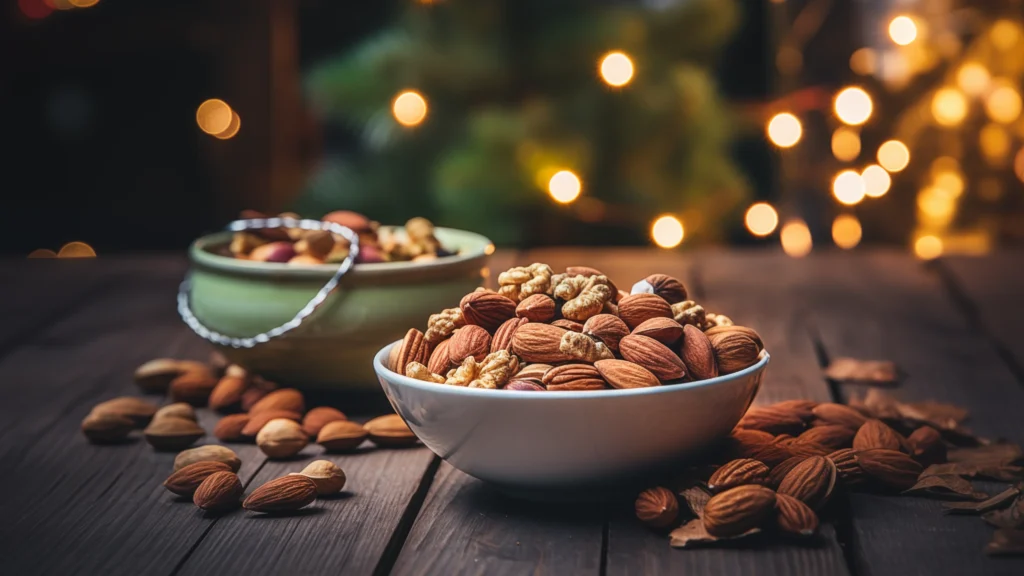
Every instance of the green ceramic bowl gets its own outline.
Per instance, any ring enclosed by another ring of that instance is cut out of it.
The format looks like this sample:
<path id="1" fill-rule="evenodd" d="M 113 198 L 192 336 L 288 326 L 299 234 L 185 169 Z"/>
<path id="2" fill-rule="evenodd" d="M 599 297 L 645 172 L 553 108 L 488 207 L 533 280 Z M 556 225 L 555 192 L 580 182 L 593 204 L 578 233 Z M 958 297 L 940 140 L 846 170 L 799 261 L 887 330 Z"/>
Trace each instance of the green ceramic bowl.
<path id="1" fill-rule="evenodd" d="M 436 228 L 437 237 L 445 247 L 459 254 L 421 263 L 404 262 L 356 265 L 344 276 L 337 290 L 297 329 L 249 349 L 216 346 L 231 361 L 276 382 L 300 387 L 340 389 L 355 391 L 380 391 L 372 363 L 375 352 L 402 336 L 411 327 L 424 328 L 429 315 L 457 305 L 462 297 L 482 284 L 493 245 L 485 236 L 461 230 Z M 191 309 L 198 320 L 210 329 L 234 337 L 250 337 L 286 323 L 316 294 L 338 268 L 334 265 L 301 266 L 240 260 L 212 253 L 210 249 L 229 243 L 230 231 L 202 237 L 191 245 Z"/>

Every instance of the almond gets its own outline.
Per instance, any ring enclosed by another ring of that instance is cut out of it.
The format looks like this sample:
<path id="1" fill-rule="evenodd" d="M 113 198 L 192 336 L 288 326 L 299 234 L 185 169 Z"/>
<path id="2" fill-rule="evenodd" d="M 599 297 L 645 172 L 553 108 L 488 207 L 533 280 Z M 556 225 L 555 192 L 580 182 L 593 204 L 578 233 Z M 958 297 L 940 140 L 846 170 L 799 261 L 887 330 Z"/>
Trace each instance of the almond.
<path id="1" fill-rule="evenodd" d="M 845 426 L 854 430 L 858 430 L 868 419 L 857 410 L 845 405 L 834 403 L 822 403 L 817 405 L 811 410 L 814 417 L 813 426 L 830 425 L 838 425 Z"/>
<path id="2" fill-rule="evenodd" d="M 518 379 L 534 379 L 540 382 L 546 372 L 552 369 L 552 366 L 548 364 L 535 363 L 524 366 L 520 371 L 516 373 L 514 377 Z"/>
<path id="3" fill-rule="evenodd" d="M 911 454 L 913 458 L 924 466 L 935 464 L 943 463 L 947 461 L 947 449 L 940 433 L 930 426 L 922 426 L 913 431 L 907 439 Z"/>
<path id="4" fill-rule="evenodd" d="M 708 481 L 708 488 L 716 492 L 748 484 L 764 485 L 769 477 L 769 468 L 762 462 L 752 459 L 737 459 L 729 462 L 717 469 Z"/>
<path id="5" fill-rule="evenodd" d="M 683 301 L 687 299 L 687 291 L 683 284 L 675 278 L 664 274 L 652 274 L 632 287 L 631 294 L 648 293 L 658 295 L 671 304 Z"/>
<path id="6" fill-rule="evenodd" d="M 324 426 L 330 422 L 347 420 L 347 416 L 342 412 L 332 407 L 317 407 L 309 411 L 303 419 L 302 424 L 303 431 L 312 438 L 316 438 Z"/>
<path id="7" fill-rule="evenodd" d="M 211 475 L 218 472 L 231 472 L 231 468 L 222 462 L 202 461 L 184 467 L 174 472 L 164 481 L 163 486 L 171 492 L 180 496 L 191 497 L 202 482 Z"/>
<path id="8" fill-rule="evenodd" d="M 606 389 L 606 384 L 598 370 L 594 365 L 576 363 L 558 366 L 551 369 L 544 374 L 542 381 L 548 391 L 581 391 Z"/>
<path id="9" fill-rule="evenodd" d="M 524 318 L 531 322 L 549 322 L 554 318 L 556 310 L 556 303 L 551 297 L 545 294 L 534 294 L 521 301 L 516 308 L 515 313 L 517 317 Z"/>
<path id="10" fill-rule="evenodd" d="M 516 317 L 505 321 L 495 332 L 491 342 L 491 353 L 501 350 L 512 352 L 512 344 L 514 335 L 518 328 L 529 322 L 529 319 Z M 436 372 L 434 373 L 442 374 L 442 372 Z"/>
<path id="11" fill-rule="evenodd" d="M 835 425 L 825 425 L 811 428 L 805 431 L 797 438 L 796 443 L 809 443 L 822 445 L 832 450 L 836 450 L 850 446 L 853 440 L 855 431 L 845 426 Z"/>
<path id="12" fill-rule="evenodd" d="M 620 342 L 620 352 L 623 358 L 640 365 L 651 372 L 662 381 L 674 380 L 684 377 L 686 372 L 684 363 L 674 352 L 663 344 L 647 336 L 630 335 L 623 338 Z"/>
<path id="13" fill-rule="evenodd" d="M 752 339 L 755 343 L 759 351 L 764 348 L 760 335 L 754 330 L 748 327 L 736 325 L 730 326 L 715 326 L 709 328 L 703 332 L 710 338 L 723 335 L 736 333 L 744 335 Z"/>
<path id="14" fill-rule="evenodd" d="M 460 304 L 466 323 L 481 326 L 491 333 L 507 320 L 515 316 L 516 312 L 516 303 L 510 299 L 497 293 L 478 291 L 465 295 Z"/>
<path id="15" fill-rule="evenodd" d="M 162 358 L 152 360 L 143 364 L 137 368 L 134 374 L 134 379 L 136 383 L 144 392 L 164 394 L 168 391 L 171 382 L 190 368 L 197 368 L 194 364 L 173 359 Z"/>
<path id="16" fill-rule="evenodd" d="M 639 388 L 662 385 L 655 375 L 645 368 L 637 364 L 623 360 L 613 359 L 595 361 L 594 366 L 602 377 L 611 387 L 619 389 Z"/>
<path id="17" fill-rule="evenodd" d="M 170 398 L 175 402 L 185 402 L 195 406 L 207 406 L 210 395 L 219 381 L 210 371 L 186 371 L 172 381 L 169 388 Z"/>
<path id="18" fill-rule="evenodd" d="M 834 451 L 834 448 L 817 443 L 796 438 L 791 442 L 786 445 L 786 449 L 794 456 L 801 456 L 805 458 L 813 456 L 824 456 Z"/>
<path id="19" fill-rule="evenodd" d="M 590 317 L 583 326 L 582 332 L 587 335 L 597 339 L 604 343 L 608 348 L 614 352 L 618 352 L 620 340 L 631 332 L 628 327 L 619 317 L 609 314 L 600 314 Z"/>
<path id="20" fill-rule="evenodd" d="M 221 471 L 210 474 L 197 488 L 193 497 L 194 504 L 201 509 L 209 511 L 222 511 L 237 507 L 244 490 L 239 478 L 234 472 L 226 471 Z"/>
<path id="21" fill-rule="evenodd" d="M 155 449 L 159 451 L 176 451 L 181 450 L 189 446 L 204 435 L 205 431 L 194 421 L 185 418 L 167 417 L 152 421 L 143 432 L 148 443 Z"/>
<path id="22" fill-rule="evenodd" d="M 632 331 L 646 320 L 659 317 L 673 318 L 672 310 L 668 302 L 658 295 L 646 293 L 628 295 L 618 303 L 619 316 Z"/>
<path id="23" fill-rule="evenodd" d="M 776 501 L 775 492 L 762 486 L 752 485 L 743 485 L 720 493 L 711 497 L 705 505 L 702 522 L 706 531 L 713 536 L 722 537 L 736 536 L 762 525 L 769 520 L 774 512 Z"/>
<path id="24" fill-rule="evenodd" d="M 254 414 L 250 414 L 248 421 L 241 430 L 241 436 L 249 438 L 254 438 L 266 424 L 272 420 L 279 419 L 286 419 L 298 422 L 302 421 L 302 416 L 296 411 L 276 410 L 265 410 Z"/>
<path id="25" fill-rule="evenodd" d="M 833 462 L 837 470 L 837 480 L 845 486 L 855 486 L 861 484 L 864 478 L 863 470 L 860 467 L 856 451 L 851 449 L 846 448 L 828 454 L 827 458 Z"/>
<path id="26" fill-rule="evenodd" d="M 124 396 L 105 401 L 93 407 L 90 413 L 96 415 L 111 414 L 131 419 L 135 427 L 144 427 L 150 422 L 159 408 L 154 404 L 145 400 L 136 397 Z"/>
<path id="27" fill-rule="evenodd" d="M 881 485 L 905 491 L 914 485 L 924 468 L 909 456 L 901 452 L 887 449 L 874 449 L 860 452 L 857 455 L 858 463 L 866 475 Z"/>
<path id="28" fill-rule="evenodd" d="M 252 386 L 243 393 L 241 400 L 241 408 L 243 412 L 248 412 L 271 391 L 258 387 Z"/>
<path id="29" fill-rule="evenodd" d="M 327 460 L 317 460 L 307 465 L 301 472 L 292 474 L 300 474 L 309 478 L 313 481 L 316 486 L 318 495 L 326 495 L 335 494 L 341 491 L 346 482 L 346 476 L 342 469 L 333 463 Z"/>
<path id="30" fill-rule="evenodd" d="M 375 418 L 367 422 L 364 426 L 369 435 L 370 441 L 381 447 L 397 448 L 411 446 L 416 444 L 417 438 L 399 414 L 390 414 Z"/>
<path id="31" fill-rule="evenodd" d="M 360 423 L 344 420 L 346 421 L 335 421 L 328 423 L 321 429 L 316 441 L 329 452 L 346 452 L 356 449 L 369 436 L 367 431 Z"/>
<path id="32" fill-rule="evenodd" d="M 565 330 L 576 332 L 582 332 L 584 325 L 580 323 L 573 320 L 562 318 L 552 322 L 551 325 L 561 328 Z"/>
<path id="33" fill-rule="evenodd" d="M 242 396 L 245 391 L 249 386 L 249 382 L 247 378 L 231 376 L 226 376 L 220 380 L 212 390 L 209 399 L 209 407 L 220 412 L 236 411 L 240 409 Z"/>
<path id="34" fill-rule="evenodd" d="M 301 474 L 283 476 L 271 481 L 254 490 L 243 502 L 243 507 L 248 510 L 265 513 L 288 512 L 300 509 L 315 501 L 317 494 L 317 487 L 313 480 Z"/>
<path id="35" fill-rule="evenodd" d="M 690 376 L 696 380 L 702 380 L 717 377 L 719 372 L 712 345 L 707 336 L 698 328 L 687 323 L 683 328 L 683 336 L 680 348 L 680 355 Z"/>
<path id="36" fill-rule="evenodd" d="M 748 336 L 738 332 L 721 333 L 709 337 L 720 374 L 724 375 L 742 370 L 757 362 L 760 350 L 754 340 Z"/>
<path id="37" fill-rule="evenodd" d="M 866 421 L 858 430 L 852 442 L 853 449 L 859 451 L 877 449 L 900 450 L 905 441 L 901 436 L 888 426 L 879 420 L 875 419 L 871 419 Z"/>
<path id="38" fill-rule="evenodd" d="M 528 323 L 521 326 L 516 330 L 512 340 L 512 352 L 523 361 L 529 363 L 539 363 L 552 364 L 560 362 L 570 361 L 571 357 L 559 350 L 560 340 L 566 330 L 552 325 L 539 323 Z"/>
<path id="39" fill-rule="evenodd" d="M 90 442 L 97 444 L 117 443 L 126 440 L 128 436 L 135 427 L 134 421 L 125 416 L 113 413 L 91 413 L 81 422 L 81 430 Z"/>
<path id="40" fill-rule="evenodd" d="M 245 436 L 242 432 L 245 427 L 251 418 L 246 414 L 232 414 L 224 417 L 220 419 L 214 429 L 213 433 L 215 437 L 222 441 L 238 441 L 243 440 Z"/>
<path id="41" fill-rule="evenodd" d="M 459 366 L 467 357 L 472 356 L 480 363 L 489 353 L 491 345 L 491 336 L 485 329 L 477 325 L 470 324 L 460 328 L 456 329 L 449 341 L 450 343 L 448 347 L 450 362 Z"/>
<path id="42" fill-rule="evenodd" d="M 803 456 L 792 456 L 773 466 L 765 484 L 767 486 L 777 490 L 782 481 L 791 470 L 807 458 Z"/>
<path id="43" fill-rule="evenodd" d="M 775 403 L 773 406 L 777 408 L 791 411 L 798 415 L 803 421 L 808 422 L 814 419 L 813 410 L 818 404 L 816 401 L 797 399 L 795 400 L 788 400 Z"/>
<path id="44" fill-rule="evenodd" d="M 427 366 L 430 372 L 436 374 L 446 374 L 452 366 L 449 351 L 449 347 L 451 343 L 450 338 L 436 344 L 430 356 Z M 495 342 L 492 339 L 492 351 Z M 496 333 L 495 339 L 498 337 Z"/>
<path id="45" fill-rule="evenodd" d="M 241 462 L 236 453 L 228 448 L 217 445 L 206 445 L 184 450 L 177 455 L 174 461 L 174 471 L 177 471 L 187 466 L 197 462 L 210 461 L 220 462 L 226 464 L 232 472 L 237 472 L 241 466 Z"/>
<path id="46" fill-rule="evenodd" d="M 303 394 L 296 389 L 288 388 L 283 388 L 268 393 L 249 410 L 250 415 L 254 416 L 264 411 L 273 410 L 280 410 L 298 413 L 300 415 L 305 412 L 305 404 Z"/>
<path id="47" fill-rule="evenodd" d="M 166 405 L 162 407 L 154 414 L 153 419 L 157 419 L 165 417 L 175 417 L 184 418 L 197 421 L 197 417 L 194 409 L 189 403 L 179 402 Z"/>
<path id="48" fill-rule="evenodd" d="M 813 456 L 796 465 L 783 479 L 778 488 L 778 493 L 789 495 L 802 501 L 813 509 L 818 509 L 828 500 L 834 488 L 837 474 L 836 467 L 832 461 L 822 456 Z"/>
<path id="49" fill-rule="evenodd" d="M 683 336 L 683 326 L 671 318 L 655 317 L 647 320 L 638 325 L 631 333 L 635 335 L 641 335 L 650 337 L 670 347 L 674 347 Z"/>
<path id="50" fill-rule="evenodd" d="M 502 388 L 506 390 L 527 391 L 546 391 L 545 387 L 536 381 L 531 379 L 517 379 L 513 378 Z"/>
<path id="51" fill-rule="evenodd" d="M 679 510 L 677 498 L 673 492 L 664 487 L 656 487 L 642 491 L 635 502 L 635 511 L 637 518 L 649 526 L 656 528 L 666 528 L 674 524 L 678 517 Z"/>
<path id="52" fill-rule="evenodd" d="M 756 406 L 750 408 L 736 426 L 740 428 L 760 430 L 773 434 L 794 433 L 798 434 L 804 430 L 805 424 L 798 414 L 788 410 L 778 408 L 774 406 Z"/>
<path id="53" fill-rule="evenodd" d="M 272 459 L 283 458 L 289 458 L 298 454 L 308 443 L 309 438 L 298 423 L 289 419 L 279 418 L 268 421 L 260 430 L 256 437 L 256 443 L 262 452 Z"/>
<path id="54" fill-rule="evenodd" d="M 394 359 L 394 364 L 389 368 L 398 373 L 404 374 L 405 368 L 410 362 L 416 362 L 426 365 L 430 355 L 430 344 L 426 341 L 423 333 L 414 328 L 408 331 L 405 336 L 399 347 L 399 351 Z"/>
<path id="55" fill-rule="evenodd" d="M 776 524 L 782 532 L 804 537 L 812 536 L 816 533 L 819 523 L 816 513 L 802 501 L 786 494 L 778 493 L 776 497 Z"/>

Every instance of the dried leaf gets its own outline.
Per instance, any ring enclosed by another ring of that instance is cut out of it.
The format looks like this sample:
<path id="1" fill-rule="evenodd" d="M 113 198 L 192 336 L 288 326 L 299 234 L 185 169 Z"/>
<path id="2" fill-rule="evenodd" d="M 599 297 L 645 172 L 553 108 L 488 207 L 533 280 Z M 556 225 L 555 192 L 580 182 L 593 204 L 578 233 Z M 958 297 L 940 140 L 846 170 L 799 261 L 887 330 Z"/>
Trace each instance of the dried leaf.
<path id="1" fill-rule="evenodd" d="M 943 504 L 944 512 L 948 514 L 979 514 L 1001 508 L 1009 503 L 1020 494 L 1020 490 L 1016 487 L 1010 487 L 1004 491 L 981 502 L 952 502 Z"/>
<path id="2" fill-rule="evenodd" d="M 891 361 L 865 360 L 844 357 L 834 359 L 825 370 L 825 376 L 830 379 L 843 382 L 859 383 L 880 386 L 891 386 L 897 384 L 897 376 L 895 364 Z"/>
<path id="3" fill-rule="evenodd" d="M 998 528 L 1011 529 L 1019 529 L 1024 528 L 1024 495 L 1018 495 L 1010 506 L 1002 510 L 993 511 L 983 514 L 982 519 L 989 524 Z"/>
<path id="4" fill-rule="evenodd" d="M 948 461 L 983 466 L 1001 466 L 1013 464 L 1021 460 L 1024 455 L 1019 445 L 1011 443 L 996 443 L 991 445 L 966 448 L 960 448 L 949 450 L 947 456 Z"/>
<path id="5" fill-rule="evenodd" d="M 985 548 L 985 553 L 989 555 L 1024 555 L 1024 530 L 996 530 L 993 535 L 992 539 Z"/>
<path id="6" fill-rule="evenodd" d="M 948 474 L 946 475 L 934 475 L 921 477 L 914 486 L 904 491 L 903 494 L 933 497 L 943 499 L 954 499 L 983 500 L 990 498 L 988 494 L 975 491 L 970 482 L 960 476 Z"/>
<path id="7" fill-rule="evenodd" d="M 744 538 L 759 533 L 761 529 L 755 528 L 736 536 L 727 538 L 719 538 L 708 533 L 703 527 L 703 515 L 704 507 L 712 495 L 701 486 L 692 486 L 679 493 L 691 511 L 696 517 L 677 528 L 670 533 L 670 546 L 678 548 L 686 548 L 701 544 L 708 544 L 723 541 L 730 541 Z"/>
<path id="8" fill-rule="evenodd" d="M 929 400 L 924 402 L 910 403 L 897 402 L 897 409 L 904 418 L 928 423 L 938 428 L 947 429 L 954 429 L 968 417 L 968 410 L 951 404 L 942 403 L 935 401 Z"/>
<path id="9" fill-rule="evenodd" d="M 1006 482 L 1012 482 L 1024 480 L 1024 468 L 1018 466 L 977 464 L 961 462 L 950 462 L 941 464 L 931 465 L 922 472 L 921 477 L 952 474 L 964 477 L 982 480 L 990 480 Z"/>

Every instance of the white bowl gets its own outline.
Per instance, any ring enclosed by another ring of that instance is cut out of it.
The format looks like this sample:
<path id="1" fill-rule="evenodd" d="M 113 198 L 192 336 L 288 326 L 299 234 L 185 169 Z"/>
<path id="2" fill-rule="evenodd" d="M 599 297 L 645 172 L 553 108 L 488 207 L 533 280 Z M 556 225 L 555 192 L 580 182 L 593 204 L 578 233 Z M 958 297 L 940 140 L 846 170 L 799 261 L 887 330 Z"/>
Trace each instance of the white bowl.
<path id="1" fill-rule="evenodd" d="M 477 389 L 424 382 L 393 372 L 386 367 L 389 351 L 397 342 L 383 348 L 374 358 L 374 367 L 391 405 L 428 448 L 467 474 L 514 491 L 542 490 L 604 485 L 679 463 L 728 435 L 750 405 L 760 387 L 770 355 L 764 350 L 756 364 L 736 373 L 697 382 L 624 390 L 538 392 Z"/>

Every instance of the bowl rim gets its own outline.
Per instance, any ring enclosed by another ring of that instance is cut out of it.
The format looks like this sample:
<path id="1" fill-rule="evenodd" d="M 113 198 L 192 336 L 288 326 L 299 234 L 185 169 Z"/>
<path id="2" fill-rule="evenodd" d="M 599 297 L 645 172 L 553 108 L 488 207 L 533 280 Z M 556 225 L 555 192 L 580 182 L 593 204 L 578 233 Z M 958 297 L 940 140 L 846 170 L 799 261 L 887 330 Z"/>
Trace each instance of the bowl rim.
<path id="1" fill-rule="evenodd" d="M 496 389 L 496 390 L 443 385 L 419 380 L 394 372 L 388 368 L 384 364 L 393 346 L 401 345 L 402 339 L 387 345 L 375 354 L 373 362 L 375 370 L 379 377 L 397 384 L 422 391 L 455 396 L 526 400 L 538 399 L 557 400 L 608 398 L 665 394 L 703 387 L 719 385 L 741 379 L 764 370 L 770 360 L 770 355 L 766 350 L 762 350 L 756 363 L 739 371 L 725 375 L 699 381 L 641 388 L 585 391 L 546 391 L 542 393 L 534 393 L 527 391 Z"/>
<path id="2" fill-rule="evenodd" d="M 267 273 L 288 275 L 298 277 L 330 277 L 338 268 L 338 264 L 330 263 L 309 265 L 272 262 L 256 262 L 219 255 L 207 250 L 210 245 L 230 240 L 232 231 L 221 231 L 201 236 L 192 242 L 188 251 L 192 264 L 210 267 L 222 271 L 237 273 Z M 494 253 L 495 247 L 492 241 L 487 237 L 472 231 L 436 226 L 435 230 L 443 234 L 455 234 L 464 236 L 474 243 L 474 247 L 454 255 L 421 262 L 392 262 L 355 264 L 347 275 L 360 277 L 444 268 L 474 261 Z M 401 228 L 397 226 L 384 226 L 388 228 Z"/>

